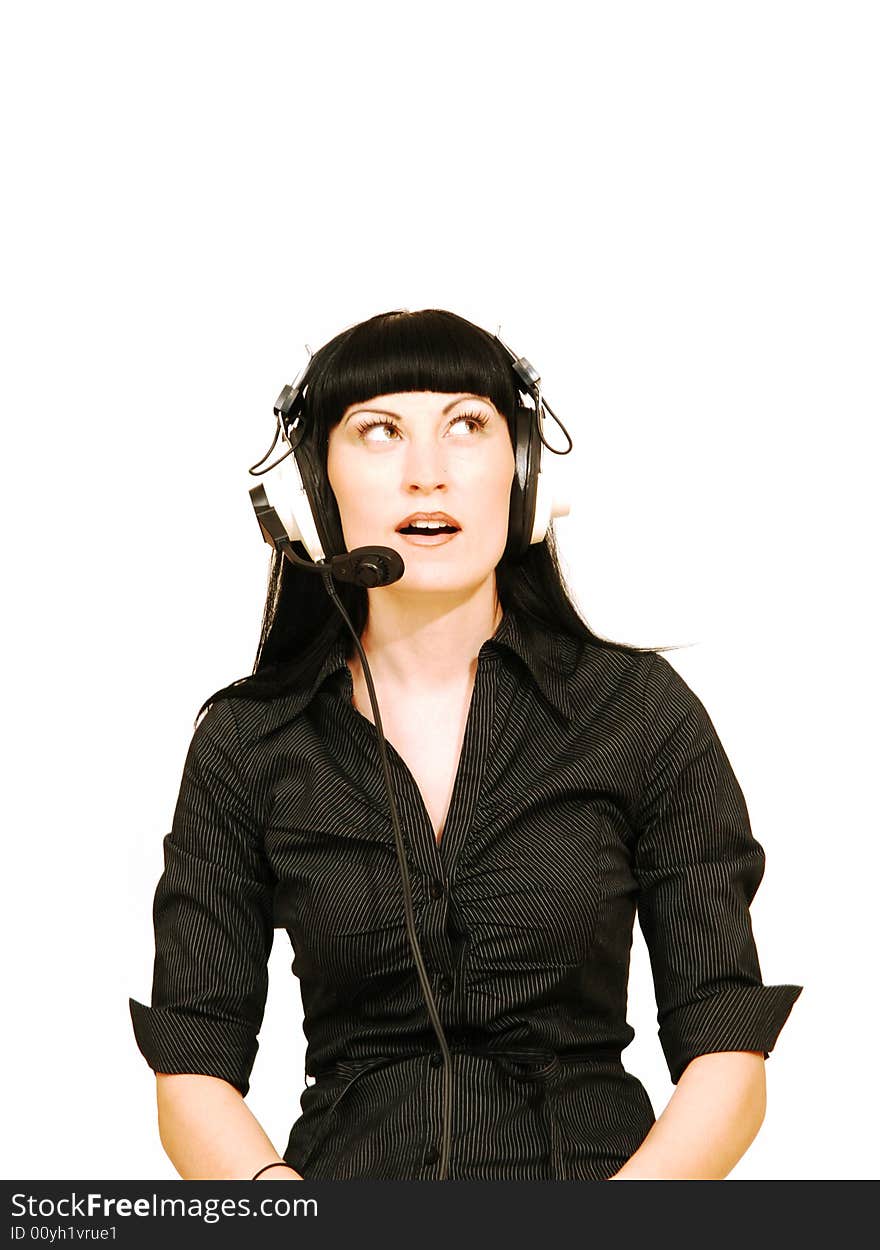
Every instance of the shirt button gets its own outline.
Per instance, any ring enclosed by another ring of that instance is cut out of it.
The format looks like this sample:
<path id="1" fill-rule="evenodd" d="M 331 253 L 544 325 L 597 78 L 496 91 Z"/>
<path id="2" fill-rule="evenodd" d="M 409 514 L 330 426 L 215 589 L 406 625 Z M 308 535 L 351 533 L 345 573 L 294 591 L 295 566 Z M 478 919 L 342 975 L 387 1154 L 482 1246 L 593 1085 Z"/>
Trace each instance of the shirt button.
<path id="1" fill-rule="evenodd" d="M 450 992 L 453 984 L 452 980 L 447 974 L 442 974 L 437 980 L 436 987 L 439 992 L 444 994 Z"/>
<path id="2" fill-rule="evenodd" d="M 440 1156 L 439 1149 L 435 1146 L 428 1146 L 424 1152 L 423 1161 L 427 1164 L 431 1164 L 437 1162 Z"/>
<path id="3" fill-rule="evenodd" d="M 429 893 L 432 898 L 436 899 L 442 896 L 444 892 L 443 882 L 437 878 L 433 878 L 430 883 L 429 888 Z"/>
<path id="4" fill-rule="evenodd" d="M 432 1067 L 438 1067 L 442 1066 L 443 1060 L 442 1052 L 438 1051 L 432 1051 L 430 1055 L 430 1062 Z"/>

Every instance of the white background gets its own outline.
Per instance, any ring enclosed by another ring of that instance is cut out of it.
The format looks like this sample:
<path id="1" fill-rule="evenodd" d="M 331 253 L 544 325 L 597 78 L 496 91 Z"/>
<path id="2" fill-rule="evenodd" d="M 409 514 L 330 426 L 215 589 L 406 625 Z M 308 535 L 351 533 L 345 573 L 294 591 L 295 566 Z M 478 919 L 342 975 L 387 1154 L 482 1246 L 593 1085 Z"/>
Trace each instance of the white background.
<path id="1" fill-rule="evenodd" d="M 153 1075 L 135 1046 L 127 997 L 149 1002 L 153 949 L 151 905 L 194 717 L 205 696 L 253 668 L 269 560 L 246 491 L 274 430 L 271 402 L 320 344 L 351 323 L 389 308 L 448 307 L 495 331 L 538 367 L 546 396 L 574 438 L 575 504 L 557 530 L 572 589 L 586 621 L 603 636 L 639 644 L 688 643 L 667 656 L 706 704 L 743 788 L 768 867 L 751 913 L 765 982 L 805 986 L 769 1060 L 767 1119 L 732 1178 L 876 1177 L 876 732 L 874 438 L 878 413 L 878 21 L 872 3 L 478 3 L 32 3 L 3 6 L 2 35 L 5 523 L 9 594 L 4 622 L 7 809 L 3 882 L 4 1126 L 0 1174 L 8 1178 L 175 1178 L 157 1134 Z M 301 1007 L 287 936 L 279 930 L 249 1105 L 282 1151 L 303 1090 Z M 646 1085 L 658 1116 L 673 1092 L 659 1045 L 647 953 L 636 927 L 628 1018 L 638 1034 L 623 1061 Z"/>

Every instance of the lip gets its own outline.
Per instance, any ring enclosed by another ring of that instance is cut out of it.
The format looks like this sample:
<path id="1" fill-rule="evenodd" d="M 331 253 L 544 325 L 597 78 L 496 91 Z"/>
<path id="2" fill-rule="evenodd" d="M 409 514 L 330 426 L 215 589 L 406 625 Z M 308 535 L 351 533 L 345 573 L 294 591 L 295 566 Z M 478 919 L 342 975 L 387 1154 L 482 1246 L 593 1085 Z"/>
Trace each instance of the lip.
<path id="1" fill-rule="evenodd" d="M 418 535 L 403 534 L 399 531 L 395 531 L 396 535 L 401 539 L 411 545 L 430 547 L 444 545 L 450 543 L 462 532 L 459 530 L 454 533 L 448 534 Z"/>
<path id="2" fill-rule="evenodd" d="M 414 521 L 426 521 L 439 522 L 443 524 L 454 526 L 457 530 L 461 529 L 460 523 L 451 515 L 441 511 L 430 512 L 422 511 L 415 511 L 404 518 L 399 522 L 396 531 L 399 532 L 401 528 L 410 524 Z"/>

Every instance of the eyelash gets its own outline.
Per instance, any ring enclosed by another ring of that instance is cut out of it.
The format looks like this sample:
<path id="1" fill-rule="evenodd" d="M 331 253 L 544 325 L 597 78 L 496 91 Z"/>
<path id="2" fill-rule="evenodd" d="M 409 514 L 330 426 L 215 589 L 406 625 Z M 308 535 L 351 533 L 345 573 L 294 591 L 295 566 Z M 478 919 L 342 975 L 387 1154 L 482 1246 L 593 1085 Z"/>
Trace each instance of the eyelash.
<path id="1" fill-rule="evenodd" d="M 453 420 L 452 425 L 460 421 L 468 420 L 474 423 L 482 430 L 487 426 L 489 418 L 477 413 L 463 413 L 456 416 Z M 397 426 L 389 420 L 380 421 L 375 420 L 365 422 L 357 426 L 359 436 L 363 437 L 367 431 L 375 427 L 389 427 L 396 430 Z"/>

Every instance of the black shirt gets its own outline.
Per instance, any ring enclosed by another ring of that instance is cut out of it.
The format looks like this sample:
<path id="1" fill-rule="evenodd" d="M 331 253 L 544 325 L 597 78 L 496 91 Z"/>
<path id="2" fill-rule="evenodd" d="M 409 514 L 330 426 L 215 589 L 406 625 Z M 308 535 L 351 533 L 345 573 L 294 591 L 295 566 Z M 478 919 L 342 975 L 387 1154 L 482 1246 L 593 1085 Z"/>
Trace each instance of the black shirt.
<path id="1" fill-rule="evenodd" d="M 636 913 L 649 951 L 658 1009 L 659 1039 L 674 1083 L 694 1056 L 713 1051 L 771 1051 L 802 986 L 763 984 L 748 909 L 764 874 L 764 852 L 753 836 L 741 788 L 702 703 L 663 655 L 613 650 L 557 632 L 534 630 L 509 608 L 494 636 L 482 645 L 450 809 L 439 846 L 415 779 L 389 739 L 386 744 L 409 862 L 418 937 L 453 1058 L 453 1142 L 449 1179 L 603 1179 L 617 1171 L 643 1141 L 656 1116 L 646 1090 L 620 1061 L 635 1032 L 625 1020 L 630 951 Z M 443 1072 L 406 934 L 400 877 L 375 725 L 354 707 L 346 628 L 318 666 L 295 690 L 268 701 L 220 696 L 193 733 L 154 903 L 156 947 L 151 1007 L 129 999 L 137 1045 L 156 1072 L 214 1074 L 247 1093 L 264 1011 L 273 927 L 288 930 L 302 994 L 308 1083 L 283 1158 L 308 1179 L 430 1179 L 438 1174 Z"/>

